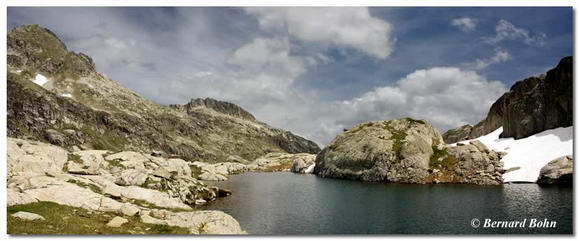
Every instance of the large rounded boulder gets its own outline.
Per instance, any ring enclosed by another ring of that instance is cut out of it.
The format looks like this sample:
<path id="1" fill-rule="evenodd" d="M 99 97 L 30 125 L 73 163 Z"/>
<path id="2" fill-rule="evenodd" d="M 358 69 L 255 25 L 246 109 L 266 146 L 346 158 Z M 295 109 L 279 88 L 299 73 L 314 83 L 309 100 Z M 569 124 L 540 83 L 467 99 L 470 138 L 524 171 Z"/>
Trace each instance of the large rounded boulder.
<path id="1" fill-rule="evenodd" d="M 317 155 L 314 173 L 322 177 L 339 178 L 366 181 L 382 181 L 408 183 L 425 183 L 429 175 L 430 160 L 435 150 L 440 149 L 444 143 L 441 135 L 436 129 L 425 121 L 405 118 L 397 120 L 377 121 L 360 124 L 340 134 Z"/>

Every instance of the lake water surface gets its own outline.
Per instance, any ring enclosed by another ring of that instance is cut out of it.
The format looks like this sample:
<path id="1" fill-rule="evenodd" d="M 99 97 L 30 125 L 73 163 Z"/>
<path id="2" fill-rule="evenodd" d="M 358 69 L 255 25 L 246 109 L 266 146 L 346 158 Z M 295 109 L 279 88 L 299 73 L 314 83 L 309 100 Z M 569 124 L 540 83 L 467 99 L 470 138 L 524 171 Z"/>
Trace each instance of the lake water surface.
<path id="1" fill-rule="evenodd" d="M 233 190 L 233 195 L 213 202 L 204 208 L 224 211 L 238 220 L 244 230 L 251 234 L 279 235 L 348 234 L 498 234 L 513 233 L 517 234 L 538 233 L 571 234 L 573 230 L 573 187 L 547 187 L 534 184 L 511 184 L 493 187 L 447 184 L 427 185 L 369 183 L 343 180 L 320 178 L 314 175 L 305 175 L 289 173 L 247 173 L 239 175 L 231 176 L 230 180 L 213 184 Z M 496 221 L 521 221 L 527 219 L 525 228 L 483 228 L 485 219 Z M 557 225 L 553 228 L 529 228 L 531 219 L 555 221 Z M 480 221 L 480 226 L 474 229 L 470 224 L 475 217 Z"/>

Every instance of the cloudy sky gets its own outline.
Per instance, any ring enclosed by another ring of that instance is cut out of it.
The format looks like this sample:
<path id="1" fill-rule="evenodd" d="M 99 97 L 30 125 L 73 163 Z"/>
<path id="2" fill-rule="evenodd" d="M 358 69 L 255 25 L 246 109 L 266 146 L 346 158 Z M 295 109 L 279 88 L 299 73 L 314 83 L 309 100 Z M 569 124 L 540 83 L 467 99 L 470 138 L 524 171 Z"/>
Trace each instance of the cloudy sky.
<path id="1" fill-rule="evenodd" d="M 62 38 L 70 50 L 86 53 L 94 59 L 99 71 L 154 102 L 162 104 L 184 104 L 192 98 L 210 97 L 235 103 L 250 111 L 259 119 L 273 126 L 290 130 L 324 145 L 343 129 L 365 121 L 409 117 L 427 120 L 442 131 L 468 123 L 475 124 L 485 116 L 491 104 L 517 80 L 542 73 L 553 67 L 561 57 L 573 54 L 572 8 L 8 8 L 8 25 L 10 29 L 21 24 L 38 24 L 52 30 Z"/>

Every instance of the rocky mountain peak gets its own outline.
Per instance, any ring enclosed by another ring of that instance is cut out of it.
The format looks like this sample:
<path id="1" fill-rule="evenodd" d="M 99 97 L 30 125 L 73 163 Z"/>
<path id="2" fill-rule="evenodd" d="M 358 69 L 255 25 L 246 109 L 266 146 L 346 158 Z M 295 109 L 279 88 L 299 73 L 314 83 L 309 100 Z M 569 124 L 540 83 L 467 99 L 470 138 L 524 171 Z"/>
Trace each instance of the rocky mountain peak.
<path id="1" fill-rule="evenodd" d="M 255 117 L 250 113 L 239 106 L 229 102 L 224 101 L 220 101 L 212 98 L 196 98 L 191 100 L 189 103 L 185 104 L 185 109 L 189 110 L 193 108 L 202 107 L 208 108 L 218 112 L 236 117 L 242 118 L 247 120 L 256 121 Z"/>
<path id="2" fill-rule="evenodd" d="M 25 25 L 13 29 L 8 35 L 8 70 L 7 83 L 8 101 L 7 105 L 8 121 L 8 136 L 52 143 L 68 149 L 104 149 L 118 151 L 127 150 L 145 152 L 156 150 L 191 161 L 222 162 L 235 155 L 248 161 L 272 152 L 292 153 L 317 153 L 320 149 L 315 143 L 290 132 L 274 128 L 256 120 L 249 112 L 234 104 L 209 98 L 193 99 L 189 104 L 167 106 L 154 103 L 146 99 L 96 71 L 92 59 L 85 54 L 70 52 L 61 40 L 51 31 L 36 25 Z M 37 82 L 39 75 L 43 81 Z"/>
<path id="3" fill-rule="evenodd" d="M 16 69 L 21 71 L 40 72 L 55 76 L 77 78 L 95 72 L 95 66 L 93 60 L 85 54 L 79 53 L 69 52 L 65 44 L 59 39 L 55 33 L 48 29 L 35 25 L 22 25 L 11 30 L 8 34 L 7 44 L 8 46 L 7 56 L 9 69 Z"/>

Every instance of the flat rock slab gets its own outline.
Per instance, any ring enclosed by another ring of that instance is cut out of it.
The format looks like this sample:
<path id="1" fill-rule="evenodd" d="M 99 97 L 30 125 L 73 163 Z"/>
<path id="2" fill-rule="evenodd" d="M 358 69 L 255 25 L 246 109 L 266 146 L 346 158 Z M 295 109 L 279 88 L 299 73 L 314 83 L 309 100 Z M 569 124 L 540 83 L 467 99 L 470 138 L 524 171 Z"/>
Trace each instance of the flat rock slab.
<path id="1" fill-rule="evenodd" d="M 112 227 L 120 227 L 124 224 L 128 222 L 128 220 L 124 218 L 117 216 L 110 221 L 106 224 L 107 226 Z"/>
<path id="2" fill-rule="evenodd" d="M 19 211 L 19 212 L 12 214 L 11 216 L 15 217 L 20 219 L 33 221 L 36 220 L 45 220 L 45 218 L 37 214 L 28 212 Z"/>

